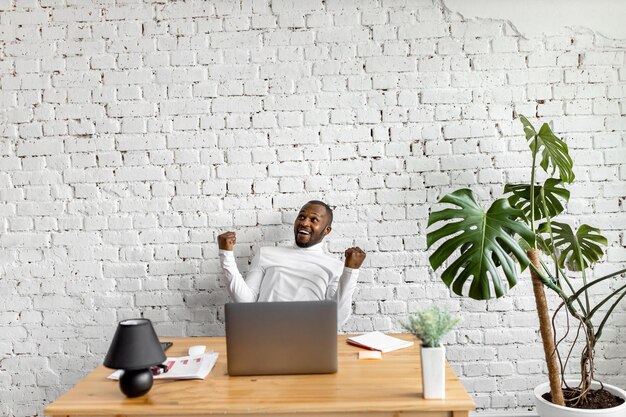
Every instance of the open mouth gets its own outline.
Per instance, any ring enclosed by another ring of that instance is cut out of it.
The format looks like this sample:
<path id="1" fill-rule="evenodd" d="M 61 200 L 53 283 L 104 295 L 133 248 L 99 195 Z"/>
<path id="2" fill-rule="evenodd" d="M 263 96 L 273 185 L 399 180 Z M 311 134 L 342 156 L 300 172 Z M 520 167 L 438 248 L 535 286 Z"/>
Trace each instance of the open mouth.
<path id="1" fill-rule="evenodd" d="M 311 232 L 305 229 L 299 229 L 297 233 L 301 236 L 310 236 L 311 234 Z"/>

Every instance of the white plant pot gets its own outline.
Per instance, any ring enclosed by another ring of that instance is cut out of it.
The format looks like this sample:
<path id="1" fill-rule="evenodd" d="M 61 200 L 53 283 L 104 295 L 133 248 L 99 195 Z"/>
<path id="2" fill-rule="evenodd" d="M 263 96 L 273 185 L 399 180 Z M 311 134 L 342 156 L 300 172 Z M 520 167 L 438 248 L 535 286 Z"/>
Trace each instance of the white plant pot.
<path id="1" fill-rule="evenodd" d="M 441 399 L 445 398 L 445 349 L 443 346 L 435 347 L 425 347 L 421 346 L 422 376 L 422 380 L 425 399 Z"/>
<path id="2" fill-rule="evenodd" d="M 537 414 L 541 417 L 622 417 L 626 416 L 626 402 L 616 407 L 605 409 L 583 409 L 569 408 L 554 404 L 542 398 L 542 395 L 550 390 L 549 382 L 538 385 L 534 390 L 535 401 Z M 614 386 L 608 384 L 604 384 L 604 388 L 611 393 L 620 397 L 626 399 L 626 391 Z M 579 381 L 571 380 L 567 380 L 568 385 L 573 386 L 577 386 Z M 592 389 L 598 389 L 602 386 L 596 382 L 592 382 Z"/>

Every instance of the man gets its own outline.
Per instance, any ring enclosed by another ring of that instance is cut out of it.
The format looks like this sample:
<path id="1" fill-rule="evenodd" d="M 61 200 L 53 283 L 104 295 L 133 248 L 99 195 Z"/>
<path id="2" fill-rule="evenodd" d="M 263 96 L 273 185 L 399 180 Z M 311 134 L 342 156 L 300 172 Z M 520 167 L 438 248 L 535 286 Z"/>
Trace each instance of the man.
<path id="1" fill-rule="evenodd" d="M 352 295 L 356 287 L 359 270 L 366 256 L 360 248 L 353 247 L 346 250 L 344 263 L 323 251 L 321 242 L 332 230 L 332 210 L 326 203 L 314 200 L 305 204 L 300 210 L 294 223 L 295 246 L 291 247 L 261 247 L 254 256 L 245 281 L 237 268 L 233 251 L 236 240 L 235 232 L 227 232 L 218 236 L 220 262 L 227 278 L 229 291 L 235 302 L 309 301 L 326 300 L 337 300 L 338 326 L 344 325 L 351 313 Z"/>

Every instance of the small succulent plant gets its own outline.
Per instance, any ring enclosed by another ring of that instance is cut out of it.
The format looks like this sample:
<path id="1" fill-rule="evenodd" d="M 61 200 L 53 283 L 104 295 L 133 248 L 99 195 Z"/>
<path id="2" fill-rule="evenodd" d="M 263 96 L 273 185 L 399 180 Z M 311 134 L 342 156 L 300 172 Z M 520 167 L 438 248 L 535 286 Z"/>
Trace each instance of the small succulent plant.
<path id="1" fill-rule="evenodd" d="M 452 317 L 448 311 L 441 309 L 436 306 L 434 306 L 418 312 L 413 316 L 409 316 L 409 323 L 401 322 L 403 328 L 422 341 L 422 347 L 438 347 L 442 338 L 462 320 L 461 316 Z"/>

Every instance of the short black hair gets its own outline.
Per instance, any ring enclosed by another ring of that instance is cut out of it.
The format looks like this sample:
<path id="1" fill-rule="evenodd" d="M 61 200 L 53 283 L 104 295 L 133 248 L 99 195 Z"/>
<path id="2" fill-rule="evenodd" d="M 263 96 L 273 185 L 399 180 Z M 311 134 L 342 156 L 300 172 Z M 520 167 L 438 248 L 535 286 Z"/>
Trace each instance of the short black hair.
<path id="1" fill-rule="evenodd" d="M 331 207 L 327 204 L 324 202 L 317 200 L 310 200 L 312 201 L 308 201 L 305 205 L 320 205 L 324 207 L 327 214 L 328 220 L 327 226 L 331 226 L 332 225 L 333 217 L 333 211 Z"/>

